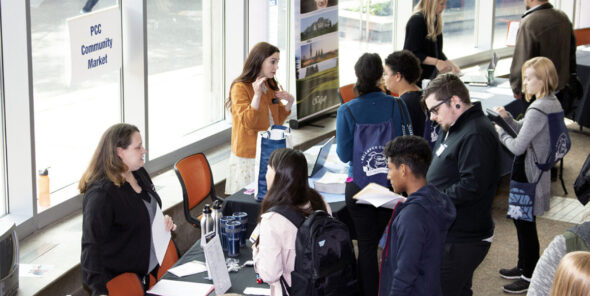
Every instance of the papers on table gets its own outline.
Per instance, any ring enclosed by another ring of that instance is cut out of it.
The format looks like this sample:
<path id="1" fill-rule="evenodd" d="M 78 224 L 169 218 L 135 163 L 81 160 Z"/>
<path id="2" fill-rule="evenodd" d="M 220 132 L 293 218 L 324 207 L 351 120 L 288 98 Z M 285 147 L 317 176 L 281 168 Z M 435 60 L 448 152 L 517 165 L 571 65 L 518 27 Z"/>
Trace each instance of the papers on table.
<path id="1" fill-rule="evenodd" d="M 469 94 L 471 98 L 486 99 L 493 97 L 493 94 L 485 92 L 482 92 L 470 91 Z"/>
<path id="2" fill-rule="evenodd" d="M 394 209 L 398 202 L 402 202 L 406 200 L 406 198 L 396 193 L 392 192 L 387 188 L 382 186 L 375 183 L 370 183 L 353 197 L 353 198 L 357 200 L 357 203 L 366 204 L 372 205 L 376 207 L 383 207 L 391 209 Z"/>
<path id="3" fill-rule="evenodd" d="M 19 276 L 22 277 L 43 277 L 45 273 L 53 269 L 53 265 L 28 264 L 20 263 L 19 266 Z"/>
<path id="4" fill-rule="evenodd" d="M 314 181 L 314 189 L 320 192 L 325 193 L 340 194 L 344 194 L 345 191 L 346 181 L 349 175 L 340 173 L 341 174 L 333 173 L 328 171 L 319 179 Z"/>
<path id="5" fill-rule="evenodd" d="M 247 295 L 271 295 L 270 292 L 270 288 L 264 288 L 246 287 L 243 293 Z"/>
<path id="6" fill-rule="evenodd" d="M 494 94 L 504 95 L 512 97 L 513 95 L 512 89 L 508 86 L 508 87 L 497 86 L 499 87 L 488 88 L 488 92 Z M 471 91 L 470 94 L 472 93 Z"/>
<path id="7" fill-rule="evenodd" d="M 153 243 L 155 250 L 156 256 L 159 263 L 161 265 L 163 260 L 170 241 L 171 237 L 170 231 L 167 231 L 165 226 L 163 213 L 160 207 L 158 206 L 155 213 L 154 218 L 152 225 L 152 237 Z"/>
<path id="8" fill-rule="evenodd" d="M 193 295 L 206 296 L 214 289 L 213 285 L 209 284 L 198 283 L 181 281 L 161 279 L 147 292 L 154 295 L 169 296 L 176 296 Z"/>
<path id="9" fill-rule="evenodd" d="M 203 272 L 207 270 L 207 268 L 204 262 L 196 261 L 191 261 L 186 263 L 168 270 L 171 273 L 179 277 L 183 277 L 189 275 L 198 273 Z"/>

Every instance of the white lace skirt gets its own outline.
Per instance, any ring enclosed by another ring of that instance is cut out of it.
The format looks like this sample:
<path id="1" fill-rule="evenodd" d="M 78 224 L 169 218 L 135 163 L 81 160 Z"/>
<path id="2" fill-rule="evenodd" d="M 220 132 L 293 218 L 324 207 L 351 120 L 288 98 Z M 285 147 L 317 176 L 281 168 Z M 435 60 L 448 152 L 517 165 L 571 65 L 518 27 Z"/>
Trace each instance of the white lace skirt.
<path id="1" fill-rule="evenodd" d="M 255 179 L 255 158 L 245 158 L 239 157 L 232 153 L 230 153 L 229 165 L 228 166 L 229 171 L 228 176 L 226 180 L 225 193 L 226 195 L 230 195 L 235 193 L 247 185 L 252 183 Z"/>

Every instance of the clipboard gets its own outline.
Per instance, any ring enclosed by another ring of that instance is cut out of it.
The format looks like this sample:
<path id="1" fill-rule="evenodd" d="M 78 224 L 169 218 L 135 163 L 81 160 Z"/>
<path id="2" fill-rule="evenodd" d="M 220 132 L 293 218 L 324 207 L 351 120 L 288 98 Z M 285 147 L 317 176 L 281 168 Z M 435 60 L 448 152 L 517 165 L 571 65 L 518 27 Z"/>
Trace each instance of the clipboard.
<path id="1" fill-rule="evenodd" d="M 511 137 L 516 138 L 517 134 L 511 126 L 496 112 L 488 108 L 486 110 L 487 116 L 490 120 L 498 125 L 504 129 Z"/>

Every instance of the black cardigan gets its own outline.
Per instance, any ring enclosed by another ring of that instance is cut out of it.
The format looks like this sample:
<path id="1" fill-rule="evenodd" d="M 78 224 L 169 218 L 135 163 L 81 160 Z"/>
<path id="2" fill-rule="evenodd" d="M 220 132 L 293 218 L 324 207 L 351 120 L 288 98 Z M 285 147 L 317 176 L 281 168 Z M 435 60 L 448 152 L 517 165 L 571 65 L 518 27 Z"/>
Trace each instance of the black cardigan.
<path id="1" fill-rule="evenodd" d="M 406 32 L 404 46 L 403 48 L 413 52 L 422 63 L 428 56 L 443 60 L 448 60 L 442 50 L 443 46 L 443 37 L 442 33 L 438 35 L 436 41 L 426 38 L 428 31 L 425 17 L 421 11 L 412 15 L 408 21 L 406 27 Z M 420 87 L 422 79 L 433 79 L 432 75 L 435 73 L 436 67 L 434 66 L 422 64 L 422 75 L 418 83 Z"/>
<path id="2" fill-rule="evenodd" d="M 83 200 L 83 226 L 81 263 L 83 283 L 92 290 L 93 295 L 102 294 L 107 294 L 106 283 L 117 275 L 126 272 L 133 272 L 142 277 L 148 273 L 151 243 L 151 226 L 149 214 L 140 194 L 136 193 L 127 181 L 120 188 L 109 180 L 103 180 L 93 184 L 85 193 Z M 149 194 L 143 196 L 150 196 L 156 199 L 161 208 L 161 201 L 147 172 L 143 167 L 133 173 L 139 184 Z"/>

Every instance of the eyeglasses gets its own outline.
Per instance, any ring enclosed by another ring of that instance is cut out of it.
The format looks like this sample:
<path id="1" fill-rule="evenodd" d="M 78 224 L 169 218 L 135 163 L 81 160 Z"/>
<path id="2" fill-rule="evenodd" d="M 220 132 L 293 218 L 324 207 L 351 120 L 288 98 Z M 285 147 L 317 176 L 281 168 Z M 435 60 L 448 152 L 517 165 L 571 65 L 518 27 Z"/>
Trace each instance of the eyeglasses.
<path id="1" fill-rule="evenodd" d="M 447 102 L 453 97 L 451 96 L 441 101 L 431 108 L 427 110 L 429 111 L 427 112 L 434 114 L 434 115 L 438 115 L 438 110 L 442 104 Z"/>

